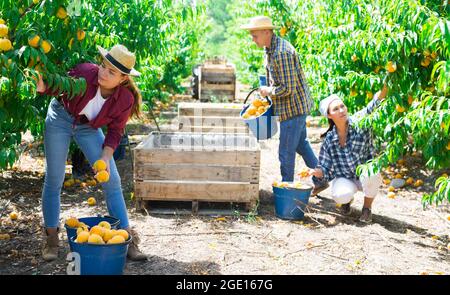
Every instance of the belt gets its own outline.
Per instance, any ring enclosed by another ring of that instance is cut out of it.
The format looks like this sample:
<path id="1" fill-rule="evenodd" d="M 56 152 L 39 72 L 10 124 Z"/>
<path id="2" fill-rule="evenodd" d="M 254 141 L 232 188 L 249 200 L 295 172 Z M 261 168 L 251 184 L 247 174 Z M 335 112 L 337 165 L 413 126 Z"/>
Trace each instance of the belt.
<path id="1" fill-rule="evenodd" d="M 78 116 L 78 118 L 71 113 L 66 107 L 61 97 L 57 97 L 57 99 L 62 106 L 63 106 L 67 113 L 68 113 L 75 118 L 75 122 L 73 123 L 80 124 L 86 124 L 90 121 L 89 120 L 85 115 Z"/>
<path id="2" fill-rule="evenodd" d="M 85 115 L 81 115 L 81 117 L 80 115 L 77 121 L 77 123 L 82 124 L 86 124 L 90 121 L 89 120 Z"/>

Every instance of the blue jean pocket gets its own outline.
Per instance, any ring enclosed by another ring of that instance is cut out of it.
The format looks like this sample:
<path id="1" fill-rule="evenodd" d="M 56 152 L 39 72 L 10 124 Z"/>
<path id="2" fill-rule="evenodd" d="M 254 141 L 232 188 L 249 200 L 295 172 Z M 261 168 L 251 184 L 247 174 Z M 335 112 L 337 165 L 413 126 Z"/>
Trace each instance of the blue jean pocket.
<path id="1" fill-rule="evenodd" d="M 60 109 L 64 108 L 64 107 L 60 101 L 59 101 L 55 98 L 53 98 L 51 102 L 51 107 L 56 110 L 56 109 Z"/>

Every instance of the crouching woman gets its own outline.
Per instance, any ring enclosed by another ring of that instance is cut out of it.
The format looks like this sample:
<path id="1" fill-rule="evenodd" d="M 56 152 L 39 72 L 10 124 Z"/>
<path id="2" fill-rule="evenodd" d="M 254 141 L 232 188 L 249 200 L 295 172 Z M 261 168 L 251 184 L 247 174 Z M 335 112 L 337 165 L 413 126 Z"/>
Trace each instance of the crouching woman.
<path id="1" fill-rule="evenodd" d="M 388 90 L 385 84 L 382 90 L 375 94 L 373 100 L 362 110 L 352 116 L 348 116 L 347 108 L 344 103 L 338 96 L 334 94 L 321 101 L 319 107 L 321 114 L 329 119 L 330 128 L 321 136 L 325 138 L 320 150 L 318 166 L 314 169 L 309 170 L 310 174 L 317 178 L 328 181 L 332 181 L 332 196 L 336 203 L 341 204 L 341 212 L 345 215 L 351 215 L 351 205 L 353 198 L 357 191 L 362 191 L 365 195 L 363 209 L 359 221 L 367 223 L 371 222 L 372 218 L 371 210 L 374 199 L 378 193 L 382 180 L 379 174 L 373 175 L 369 177 L 361 175 L 359 178 L 356 174 L 356 169 L 358 165 L 363 164 L 373 158 L 374 154 L 371 130 L 358 127 L 357 123 L 360 119 L 369 114 L 375 109 L 386 96 Z"/>

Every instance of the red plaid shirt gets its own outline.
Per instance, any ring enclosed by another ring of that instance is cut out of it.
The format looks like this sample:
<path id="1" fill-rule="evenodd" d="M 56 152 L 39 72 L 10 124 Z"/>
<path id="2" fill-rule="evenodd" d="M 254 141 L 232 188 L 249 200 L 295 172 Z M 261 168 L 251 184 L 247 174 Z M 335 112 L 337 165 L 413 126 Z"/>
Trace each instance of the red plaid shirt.
<path id="1" fill-rule="evenodd" d="M 110 97 L 106 101 L 96 118 L 88 122 L 91 127 L 96 129 L 107 125 L 107 132 L 103 146 L 108 146 L 114 149 L 118 146 L 123 135 L 125 126 L 130 116 L 134 100 L 134 96 L 130 90 L 122 86 L 118 86 Z M 75 121 L 79 121 L 81 112 L 91 99 L 95 97 L 97 90 L 99 86 L 98 81 L 98 65 L 89 63 L 84 63 L 78 65 L 67 73 L 73 77 L 81 77 L 85 79 L 87 83 L 86 91 L 83 95 L 75 97 L 69 101 L 66 94 L 61 94 L 62 102 L 66 110 L 75 118 Z M 52 89 L 48 89 L 43 93 L 49 95 L 53 93 Z"/>

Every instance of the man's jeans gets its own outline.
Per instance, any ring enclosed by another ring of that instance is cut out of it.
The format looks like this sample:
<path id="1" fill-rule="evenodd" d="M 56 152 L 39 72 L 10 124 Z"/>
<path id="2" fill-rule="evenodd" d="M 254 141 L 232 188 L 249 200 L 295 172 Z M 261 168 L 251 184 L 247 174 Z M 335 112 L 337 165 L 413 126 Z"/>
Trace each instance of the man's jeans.
<path id="1" fill-rule="evenodd" d="M 42 205 L 45 227 L 50 228 L 58 227 L 60 210 L 60 194 L 65 176 L 65 166 L 71 139 L 73 138 L 89 161 L 91 165 L 102 156 L 102 146 L 104 142 L 104 135 L 101 129 L 94 129 L 87 124 L 74 124 L 74 119 L 55 98 L 53 99 L 49 106 L 45 123 L 45 128 L 44 143 L 46 162 L 46 172 L 42 196 Z M 113 158 L 110 162 L 110 180 L 102 185 L 106 195 L 106 203 L 110 215 L 120 220 L 120 228 L 127 228 L 129 225 L 126 206 L 122 193 L 121 180 Z"/>
<path id="2" fill-rule="evenodd" d="M 314 168 L 318 165 L 318 160 L 313 151 L 307 139 L 306 120 L 307 115 L 300 115 L 280 122 L 280 133 L 279 156 L 281 167 L 282 182 L 292 182 L 294 179 L 295 165 L 296 153 L 300 154 L 305 162 L 307 167 Z"/>

